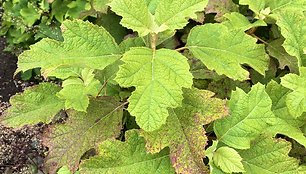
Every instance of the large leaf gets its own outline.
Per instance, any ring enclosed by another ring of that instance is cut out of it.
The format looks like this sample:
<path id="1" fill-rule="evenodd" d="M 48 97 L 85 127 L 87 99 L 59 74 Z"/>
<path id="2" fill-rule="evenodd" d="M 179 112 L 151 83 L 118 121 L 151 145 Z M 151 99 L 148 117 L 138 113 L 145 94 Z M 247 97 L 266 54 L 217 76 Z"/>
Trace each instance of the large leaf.
<path id="1" fill-rule="evenodd" d="M 257 84 L 252 87 L 251 91 L 247 94 L 239 88 L 233 92 L 229 104 L 231 115 L 220 120 L 216 120 L 214 126 L 214 130 L 217 136 L 218 140 L 228 145 L 237 149 L 245 149 L 250 148 L 250 142 L 254 139 L 259 135 L 267 128 L 272 125 L 276 123 L 276 118 L 271 110 L 272 102 L 268 95 L 265 91 L 265 87 L 261 84 Z"/>
<path id="2" fill-rule="evenodd" d="M 283 46 L 288 53 L 292 56 L 295 56 L 298 60 L 298 65 L 301 66 L 306 66 L 306 56 L 303 51 L 306 46 L 306 15 L 303 13 L 298 13 L 295 11 L 287 11 L 283 12 L 278 15 L 278 19 L 276 23 L 280 28 L 281 30 L 281 34 L 284 36 L 285 40 L 283 44 Z M 305 2 L 304 9 L 306 9 L 306 4 L 306 3 Z"/>
<path id="3" fill-rule="evenodd" d="M 242 162 L 241 163 L 242 159 L 236 150 L 232 148 L 224 146 L 225 147 L 221 147 L 216 150 L 213 155 L 213 161 L 215 164 L 215 165 L 220 167 L 224 172 L 228 173 L 232 173 L 245 172 Z"/>
<path id="4" fill-rule="evenodd" d="M 148 48 L 132 48 L 124 54 L 121 60 L 125 63 L 119 67 L 119 71 L 115 79 L 122 87 L 128 87 L 135 86 L 136 88 L 129 99 L 129 105 L 128 110 L 132 116 L 135 116 L 137 122 L 141 128 L 147 131 L 153 131 L 161 127 L 161 125 L 165 124 L 168 116 L 168 108 L 174 108 L 180 106 L 183 98 L 182 93 L 182 87 L 190 88 L 192 84 L 192 76 L 189 70 L 189 66 L 186 58 L 174 50 L 160 49 L 155 52 Z"/>
<path id="5" fill-rule="evenodd" d="M 287 96 L 292 92 L 290 90 L 282 86 L 274 81 L 271 81 L 267 86 L 266 91 L 270 97 L 272 101 L 272 110 L 275 115 L 278 119 L 277 124 L 267 129 L 273 133 L 276 134 L 282 134 L 294 139 L 298 142 L 306 147 L 306 138 L 300 128 L 302 126 L 305 124 L 305 113 L 303 117 L 296 118 L 291 115 L 287 106 L 286 105 L 286 100 Z"/>
<path id="6" fill-rule="evenodd" d="M 243 162 L 246 173 L 251 174 L 276 174 L 274 173 L 281 174 L 298 174 L 299 162 L 297 159 L 288 156 L 288 154 L 291 149 L 291 144 L 281 139 L 276 140 L 269 137 L 264 137 L 262 136 L 252 142 L 250 149 L 246 150 L 240 150 L 239 153 L 243 159 L 242 164 Z"/>
<path id="7" fill-rule="evenodd" d="M 63 89 L 56 95 L 61 99 L 65 99 L 65 108 L 67 109 L 72 108 L 78 111 L 82 111 L 86 112 L 89 103 L 89 99 L 88 95 L 96 96 L 98 94 L 99 90 L 102 86 L 98 80 L 94 78 L 93 70 L 87 69 L 83 69 L 80 75 L 80 78 L 76 77 L 72 77 L 70 78 L 65 80 L 62 85 Z"/>
<path id="8" fill-rule="evenodd" d="M 168 146 L 170 147 L 170 156 L 172 164 L 175 168 L 177 173 L 186 174 L 198 174 L 205 173 L 205 167 L 202 160 L 205 156 L 204 150 L 205 148 L 207 139 L 203 127 L 204 124 L 208 124 L 214 120 L 227 115 L 227 109 L 225 106 L 225 102 L 216 98 L 211 98 L 214 94 L 208 91 L 203 91 L 196 89 L 184 89 L 184 98 L 182 107 L 174 109 L 170 109 L 170 114 L 168 118 L 167 123 L 158 130 L 151 132 L 146 132 L 142 131 L 141 133 L 145 138 L 147 142 L 147 148 L 150 153 L 155 153 Z"/>
<path id="9" fill-rule="evenodd" d="M 138 133 L 135 129 L 130 131 L 126 132 L 126 140 L 127 141 L 123 142 L 116 140 L 102 142 L 99 146 L 99 152 L 98 156 L 96 156 L 82 162 L 80 168 L 80 172 L 84 174 L 110 174 L 112 173 L 117 174 L 121 174 L 125 173 L 132 174 L 146 173 L 151 174 L 173 174 L 175 173 L 170 163 L 169 154 L 168 149 L 165 149 L 158 153 L 154 154 L 147 154 L 145 148 L 145 142 L 143 138 L 138 136 Z"/>
<path id="10" fill-rule="evenodd" d="M 249 5 L 249 8 L 253 11 L 258 15 L 262 13 L 266 8 L 269 8 L 270 13 L 275 14 L 276 14 L 282 11 L 287 10 L 299 11 L 303 11 L 305 10 L 306 2 L 305 0 L 240 0 L 239 3 L 239 4 L 244 5 Z"/>
<path id="11" fill-rule="evenodd" d="M 195 18 L 197 17 L 195 12 L 202 11 L 203 11 L 206 6 L 208 2 L 208 0 L 187 0 L 189 1 L 183 0 L 160 0 L 155 13 L 155 19 L 159 26 L 165 30 L 167 29 L 172 30 L 180 29 L 184 27 L 188 22 L 188 18 Z"/>
<path id="12" fill-rule="evenodd" d="M 221 24 L 206 24 L 206 25 L 195 27 L 191 31 L 189 37 L 188 35 L 187 45 L 195 57 L 201 60 L 209 69 L 214 70 L 219 74 L 223 74 L 227 76 L 236 80 L 244 80 L 248 79 L 249 74 L 247 70 L 242 67 L 242 64 L 247 64 L 263 75 L 268 66 L 268 57 L 265 52 L 264 45 L 260 45 L 256 44 L 256 39 L 251 37 L 247 35 L 241 30 L 232 30 L 225 26 Z M 210 33 L 214 30 L 213 34 Z"/>
<path id="13" fill-rule="evenodd" d="M 293 74 L 289 74 L 281 78 L 281 83 L 283 86 L 292 90 L 292 92 L 287 96 L 286 101 L 287 106 L 289 110 L 289 113 L 296 118 L 302 115 L 303 112 L 306 112 L 306 68 L 301 66 L 300 71 L 300 75 Z"/>
<path id="14" fill-rule="evenodd" d="M 84 112 L 79 112 L 72 110 L 68 110 L 68 119 L 65 124 L 59 124 L 48 127 L 44 135 L 45 139 L 43 140 L 45 145 L 49 148 L 49 152 L 45 160 L 45 166 L 51 174 L 55 173 L 58 168 L 62 166 L 67 165 L 71 171 L 75 171 L 78 167 L 79 161 L 83 154 L 90 149 L 95 147 L 97 143 L 104 141 L 110 138 L 116 138 L 120 134 L 122 118 L 122 108 L 119 102 L 109 97 L 104 97 L 102 98 L 92 99 L 86 113 Z"/>
<path id="15" fill-rule="evenodd" d="M 15 127 L 20 127 L 27 124 L 32 124 L 30 125 L 36 124 L 40 122 L 47 123 L 51 123 L 52 119 L 60 110 L 64 108 L 64 101 L 56 97 L 56 93 L 62 89 L 58 86 L 50 83 L 42 83 L 38 85 L 27 89 L 23 93 L 13 96 L 10 100 L 11 107 L 7 111 L 1 122 L 2 123 L 8 126 Z"/>
<path id="16" fill-rule="evenodd" d="M 112 37 L 104 28 L 91 24 L 91 23 L 78 20 L 71 21 L 67 20 L 62 25 L 64 42 L 55 41 L 47 38 L 31 46 L 31 49 L 22 53 L 19 57 L 18 64 L 18 68 L 16 72 L 29 70 L 35 68 L 40 67 L 43 74 L 47 76 L 51 73 L 53 73 L 60 69 L 73 67 L 97 69 L 103 70 L 108 65 L 120 58 L 120 49 Z"/>

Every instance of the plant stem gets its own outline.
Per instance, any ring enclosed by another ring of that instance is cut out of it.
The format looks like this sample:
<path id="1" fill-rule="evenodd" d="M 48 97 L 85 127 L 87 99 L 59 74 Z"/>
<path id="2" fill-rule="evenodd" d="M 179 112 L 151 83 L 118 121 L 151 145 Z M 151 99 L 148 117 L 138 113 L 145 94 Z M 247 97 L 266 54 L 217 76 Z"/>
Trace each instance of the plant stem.
<path id="1" fill-rule="evenodd" d="M 175 49 L 175 50 L 179 52 L 180 51 L 182 51 L 189 48 L 187 47 L 182 47 Z"/>
<path id="2" fill-rule="evenodd" d="M 108 82 L 108 80 L 105 80 L 99 91 L 96 96 L 97 98 L 101 93 L 102 91 L 106 86 Z"/>
<path id="3" fill-rule="evenodd" d="M 158 35 L 155 33 L 151 33 L 151 47 L 154 53 L 156 50 L 156 43 L 157 45 Z"/>
<path id="4" fill-rule="evenodd" d="M 267 45 L 269 45 L 269 43 L 260 38 L 254 34 L 251 34 L 251 36 L 257 39 Z"/>

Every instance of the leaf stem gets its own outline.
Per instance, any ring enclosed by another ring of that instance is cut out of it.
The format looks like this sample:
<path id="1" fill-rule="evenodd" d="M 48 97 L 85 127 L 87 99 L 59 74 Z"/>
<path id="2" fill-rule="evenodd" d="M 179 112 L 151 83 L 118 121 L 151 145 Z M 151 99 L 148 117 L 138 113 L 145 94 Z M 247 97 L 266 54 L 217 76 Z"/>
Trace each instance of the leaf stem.
<path id="1" fill-rule="evenodd" d="M 154 53 L 156 50 L 156 43 L 157 45 L 158 35 L 155 33 L 151 33 L 151 47 Z"/>
<path id="2" fill-rule="evenodd" d="M 97 98 L 101 93 L 102 91 L 106 86 L 108 82 L 108 80 L 105 80 L 103 84 L 99 90 L 99 91 L 96 96 Z"/>
<path id="3" fill-rule="evenodd" d="M 184 50 L 189 48 L 187 47 L 182 47 L 175 49 L 175 50 L 179 52 Z"/>
<path id="4" fill-rule="evenodd" d="M 251 36 L 257 39 L 267 45 L 269 45 L 269 43 L 260 38 L 254 34 L 251 34 Z"/>

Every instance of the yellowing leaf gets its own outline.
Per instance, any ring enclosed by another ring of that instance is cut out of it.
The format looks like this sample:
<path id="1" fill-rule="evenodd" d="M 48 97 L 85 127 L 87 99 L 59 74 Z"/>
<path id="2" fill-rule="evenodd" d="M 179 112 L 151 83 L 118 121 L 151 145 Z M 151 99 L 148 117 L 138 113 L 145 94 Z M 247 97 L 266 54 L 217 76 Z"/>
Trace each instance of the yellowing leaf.
<path id="1" fill-rule="evenodd" d="M 299 76 L 295 74 L 289 74 L 281 78 L 281 84 L 285 87 L 290 89 L 293 91 L 287 96 L 286 100 L 286 103 L 289 110 L 289 113 L 296 118 L 302 115 L 303 112 L 306 112 L 306 68 L 301 66 L 300 70 L 300 74 Z"/>
<path id="2" fill-rule="evenodd" d="M 86 112 L 89 103 L 89 99 L 88 95 L 95 96 L 98 94 L 99 90 L 102 86 L 98 80 L 94 78 L 93 70 L 87 69 L 83 69 L 81 73 L 80 78 L 74 77 L 72 77 L 66 80 L 62 83 L 63 88 L 57 95 L 60 99 L 65 99 L 65 108 L 68 109 L 72 108 L 78 111 L 82 111 Z"/>
<path id="3" fill-rule="evenodd" d="M 291 144 L 285 140 L 279 139 L 273 139 L 269 137 L 261 136 L 252 142 L 250 149 L 246 150 L 240 150 L 239 153 L 243 160 L 242 162 L 246 171 L 246 173 L 251 174 L 276 174 L 274 173 L 281 174 L 298 174 L 299 162 L 297 159 L 288 156 L 288 154 L 291 149 Z"/>
<path id="4" fill-rule="evenodd" d="M 214 125 L 214 130 L 217 136 L 218 140 L 228 145 L 237 149 L 245 149 L 250 148 L 250 142 L 262 133 L 266 129 L 270 126 L 275 124 L 277 119 L 271 110 L 272 102 L 268 95 L 265 91 L 265 87 L 261 84 L 257 84 L 252 87 L 251 91 L 247 94 L 239 88 L 232 93 L 231 99 L 229 102 L 230 116 L 216 121 Z"/>
<path id="5" fill-rule="evenodd" d="M 168 116 L 168 108 L 174 108 L 180 106 L 183 98 L 182 95 L 182 87 L 190 88 L 192 84 L 192 76 L 189 70 L 189 66 L 186 58 L 174 50 L 160 49 L 155 52 L 148 48 L 132 48 L 124 54 L 121 60 L 125 63 L 120 66 L 119 70 L 115 79 L 122 87 L 128 87 L 135 86 L 136 88 L 129 99 L 129 103 L 128 110 L 132 116 L 136 116 L 136 121 L 142 129 L 149 131 L 153 131 L 159 128 L 165 123 Z"/>
<path id="6" fill-rule="evenodd" d="M 129 130 L 131 131 L 126 132 L 126 141 L 122 142 L 117 140 L 111 140 L 105 141 L 99 145 L 99 152 L 98 156 L 96 156 L 82 162 L 80 166 L 80 172 L 83 174 L 122 174 L 126 173 L 131 174 L 139 174 L 143 173 L 154 174 L 173 174 L 175 173 L 170 163 L 169 154 L 168 149 L 164 149 L 160 152 L 155 154 L 150 154 L 146 153 L 145 146 L 145 142 L 143 138 L 138 136 L 138 131 L 134 130 Z"/>
<path id="7" fill-rule="evenodd" d="M 227 109 L 225 106 L 225 102 L 216 98 L 211 98 L 214 94 L 209 91 L 194 89 L 184 89 L 184 98 L 182 107 L 174 109 L 170 109 L 169 113 L 170 113 L 166 124 L 156 131 L 150 132 L 141 131 L 141 135 L 144 136 L 147 142 L 146 146 L 148 151 L 152 153 L 156 153 L 169 145 L 170 151 L 170 156 L 172 164 L 176 170 L 177 173 L 184 174 L 202 174 L 207 170 L 203 163 L 203 159 L 205 156 L 204 148 L 205 149 L 207 139 L 203 128 L 203 124 L 207 124 L 223 116 L 227 115 Z"/>
<path id="8" fill-rule="evenodd" d="M 50 123 L 55 115 L 62 109 L 64 108 L 64 101 L 56 97 L 56 93 L 62 88 L 54 84 L 48 83 L 42 83 L 36 86 L 28 88 L 22 93 L 14 96 L 10 99 L 11 107 L 7 111 L 4 116 L 0 123 L 13 127 L 20 127 L 27 124 L 33 125 L 41 122 L 46 123 Z"/>
<path id="9" fill-rule="evenodd" d="M 256 44 L 256 39 L 244 33 L 244 31 L 238 30 L 232 30 L 221 24 L 206 24 L 206 25 L 195 27 L 192 29 L 188 37 L 187 44 L 188 47 L 194 56 L 202 61 L 206 65 L 208 69 L 217 71 L 216 72 L 220 75 L 224 74 L 225 75 L 236 80 L 246 80 L 249 76 L 249 72 L 242 67 L 242 64 L 247 64 L 264 76 L 266 70 L 268 66 L 268 56 L 265 52 L 264 45 Z"/>
<path id="10" fill-rule="evenodd" d="M 221 147 L 216 150 L 213 155 L 213 161 L 215 164 L 215 165 L 220 167 L 224 172 L 228 173 L 232 173 L 245 172 L 242 162 L 241 163 L 242 159 L 236 150 L 225 146 L 223 147 Z"/>
<path id="11" fill-rule="evenodd" d="M 120 49 L 109 33 L 103 28 L 96 25 L 78 20 L 71 21 L 67 20 L 62 25 L 64 42 L 61 42 L 49 39 L 45 39 L 31 46 L 31 49 L 22 53 L 19 57 L 18 64 L 18 68 L 15 73 L 35 68 L 40 67 L 42 72 L 46 77 L 50 73 L 63 69 L 76 68 L 76 67 L 83 68 L 87 68 L 103 70 L 108 65 L 120 58 Z"/>
<path id="12" fill-rule="evenodd" d="M 90 149 L 95 147 L 97 144 L 110 138 L 116 138 L 120 134 L 122 118 L 122 107 L 120 107 L 120 103 L 114 99 L 109 97 L 104 97 L 102 98 L 92 99 L 88 108 L 87 113 L 83 112 L 79 112 L 72 110 L 68 110 L 68 119 L 65 124 L 60 124 L 49 126 L 44 135 L 45 139 L 43 140 L 45 145 L 50 148 L 45 161 L 45 166 L 48 170 L 50 174 L 53 174 L 60 167 L 66 165 L 68 166 L 70 170 L 74 172 L 78 167 L 79 161 L 83 154 Z"/>

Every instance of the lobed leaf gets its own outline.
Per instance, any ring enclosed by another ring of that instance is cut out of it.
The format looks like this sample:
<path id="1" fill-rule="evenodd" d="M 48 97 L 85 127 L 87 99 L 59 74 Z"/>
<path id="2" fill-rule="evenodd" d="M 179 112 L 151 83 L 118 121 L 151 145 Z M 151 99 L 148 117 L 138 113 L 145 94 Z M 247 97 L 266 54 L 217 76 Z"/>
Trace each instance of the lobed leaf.
<path id="1" fill-rule="evenodd" d="M 89 174 L 93 173 L 98 174 L 122 173 L 137 174 L 141 173 L 158 174 L 162 173 L 165 174 L 173 174 L 175 173 L 170 163 L 168 149 L 165 149 L 158 153 L 154 154 L 147 154 L 145 148 L 145 142 L 143 138 L 138 136 L 138 130 L 131 130 L 126 133 L 126 141 L 122 142 L 117 140 L 111 140 L 105 141 L 99 145 L 99 152 L 98 156 L 96 156 L 82 162 L 80 166 L 80 172 L 84 174 Z"/>
<path id="2" fill-rule="evenodd" d="M 300 71 L 300 75 L 293 74 L 291 73 L 281 78 L 281 84 L 285 87 L 292 90 L 292 92 L 287 96 L 286 101 L 287 106 L 290 114 L 294 117 L 296 118 L 302 115 L 303 112 L 306 112 L 306 87 L 305 89 L 306 83 L 306 68 L 301 66 Z"/>
<path id="3" fill-rule="evenodd" d="M 19 127 L 23 126 L 27 124 L 33 125 L 41 122 L 46 123 L 50 123 L 55 115 L 62 109 L 64 108 L 64 101 L 60 99 L 55 94 L 62 89 L 58 86 L 50 83 L 42 83 L 33 87 L 27 88 L 23 93 L 13 96 L 10 100 L 11 107 L 6 111 L 5 116 L 1 121 L 2 124 L 13 127 Z"/>
<path id="4" fill-rule="evenodd" d="M 225 106 L 225 102 L 216 98 L 211 98 L 214 94 L 208 91 L 200 90 L 194 88 L 192 89 L 184 89 L 184 98 L 182 107 L 174 109 L 169 109 L 170 114 L 165 125 L 156 131 L 150 132 L 141 131 L 141 135 L 144 136 L 147 142 L 146 146 L 148 151 L 151 153 L 156 153 L 169 145 L 170 151 L 170 159 L 177 173 L 186 174 L 198 174 L 205 173 L 207 170 L 202 160 L 205 156 L 204 150 L 206 145 L 207 139 L 203 125 L 211 122 L 223 116 L 227 115 L 227 109 Z"/>
<path id="5" fill-rule="evenodd" d="M 123 109 L 116 100 L 110 97 L 103 97 L 101 98 L 95 98 L 90 100 L 90 103 L 86 113 L 72 110 L 68 110 L 68 119 L 65 124 L 60 124 L 49 126 L 44 135 L 43 143 L 49 148 L 48 156 L 45 159 L 45 166 L 49 172 L 51 174 L 55 173 L 58 168 L 65 165 L 69 167 L 70 170 L 74 172 L 78 167 L 79 161 L 83 154 L 97 145 L 97 144 L 110 138 L 116 138 L 120 134 L 122 118 L 123 113 L 122 112 Z"/>
<path id="6" fill-rule="evenodd" d="M 136 121 L 143 130 L 147 131 L 153 131 L 159 128 L 165 123 L 168 116 L 168 108 L 174 108 L 180 106 L 183 98 L 182 95 L 182 87 L 190 88 L 192 84 L 192 76 L 189 70 L 189 66 L 186 58 L 174 50 L 160 49 L 155 52 L 151 49 L 142 47 L 143 48 L 132 48 L 124 54 L 121 60 L 125 63 L 120 66 L 119 70 L 115 79 L 122 87 L 130 87 L 135 86 L 136 88 L 129 99 L 129 103 L 128 110 L 132 116 L 136 116 Z"/>
<path id="7" fill-rule="evenodd" d="M 224 74 L 225 75 L 236 80 L 247 80 L 249 75 L 248 71 L 244 69 L 241 65 L 246 64 L 250 66 L 261 74 L 264 75 L 267 69 L 269 61 L 268 56 L 265 52 L 264 45 L 260 45 L 256 44 L 256 39 L 249 36 L 244 33 L 244 31 L 238 30 L 232 30 L 225 26 L 221 24 L 206 24 L 206 25 L 194 27 L 191 31 L 188 37 L 187 44 L 188 47 L 194 56 L 202 61 L 206 65 L 208 69 L 217 71 L 216 72 L 220 75 Z M 211 31 L 215 31 L 212 35 Z"/>
<path id="8" fill-rule="evenodd" d="M 257 84 L 252 87 L 251 91 L 247 94 L 239 88 L 232 93 L 231 99 L 229 102 L 230 113 L 231 112 L 230 116 L 219 120 L 216 120 L 214 124 L 214 131 L 217 136 L 218 140 L 228 145 L 237 149 L 245 149 L 250 148 L 250 142 L 258 136 L 265 130 L 272 125 L 276 123 L 277 119 L 274 114 L 271 110 L 272 102 L 268 95 L 265 91 L 265 87 L 261 84 Z"/>
<path id="9" fill-rule="evenodd" d="M 49 76 L 49 74 L 56 73 L 56 71 L 66 68 L 69 74 L 69 68 L 87 68 L 103 70 L 108 65 L 114 62 L 120 58 L 120 49 L 110 34 L 103 28 L 93 24 L 79 20 L 70 21 L 68 20 L 62 23 L 64 42 L 57 41 L 46 38 L 35 44 L 30 47 L 30 50 L 24 52 L 19 56 L 17 72 L 24 71 L 35 68 L 41 67 L 41 71 L 45 76 Z"/>

